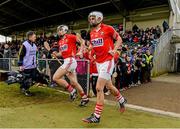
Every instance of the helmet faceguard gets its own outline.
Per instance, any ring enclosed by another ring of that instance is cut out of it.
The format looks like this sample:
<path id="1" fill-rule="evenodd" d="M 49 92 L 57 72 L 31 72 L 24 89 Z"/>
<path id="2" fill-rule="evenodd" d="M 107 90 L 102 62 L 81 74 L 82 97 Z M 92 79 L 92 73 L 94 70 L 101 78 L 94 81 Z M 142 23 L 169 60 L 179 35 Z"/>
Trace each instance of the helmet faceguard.
<path id="1" fill-rule="evenodd" d="M 94 27 L 101 23 L 103 19 L 103 14 L 100 12 L 98 11 L 95 11 L 91 12 L 88 16 L 88 20 L 90 24 L 90 25 Z"/>
<path id="2" fill-rule="evenodd" d="M 68 31 L 68 26 L 64 25 L 61 25 L 57 27 L 57 32 L 59 35 L 63 35 L 67 33 Z"/>

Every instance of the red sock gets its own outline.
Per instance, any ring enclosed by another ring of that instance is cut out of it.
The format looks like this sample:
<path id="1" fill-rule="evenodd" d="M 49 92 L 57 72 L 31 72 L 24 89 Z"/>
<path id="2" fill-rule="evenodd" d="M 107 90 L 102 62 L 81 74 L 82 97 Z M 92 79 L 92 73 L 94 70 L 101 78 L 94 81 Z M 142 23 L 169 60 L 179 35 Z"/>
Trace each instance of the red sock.
<path id="1" fill-rule="evenodd" d="M 80 95 L 82 97 L 86 94 L 83 92 L 81 92 Z"/>
<path id="2" fill-rule="evenodd" d="M 73 91 L 73 87 L 69 84 L 66 88 L 70 93 Z"/>
<path id="3" fill-rule="evenodd" d="M 81 98 L 87 98 L 87 95 L 83 92 L 80 93 Z"/>
<path id="4" fill-rule="evenodd" d="M 95 112 L 94 113 L 97 118 L 100 118 L 101 112 L 102 114 L 103 107 L 104 106 L 100 104 L 96 104 L 95 108 Z"/>
<path id="5" fill-rule="evenodd" d="M 116 97 L 115 95 L 117 101 L 119 102 L 123 97 L 122 96 L 118 90 Z"/>

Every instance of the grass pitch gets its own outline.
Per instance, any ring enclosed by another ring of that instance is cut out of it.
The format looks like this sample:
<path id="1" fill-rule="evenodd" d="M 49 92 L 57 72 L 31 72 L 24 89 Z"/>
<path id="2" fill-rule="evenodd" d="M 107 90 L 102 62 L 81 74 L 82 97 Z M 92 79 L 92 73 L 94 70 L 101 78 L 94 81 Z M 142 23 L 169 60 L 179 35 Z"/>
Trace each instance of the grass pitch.
<path id="1" fill-rule="evenodd" d="M 129 109 L 124 113 L 122 114 L 118 111 L 116 106 L 105 105 L 102 115 L 101 122 L 98 124 L 92 124 L 82 123 L 81 119 L 88 116 L 92 113 L 94 109 L 95 103 L 90 102 L 87 107 L 82 107 L 84 108 L 78 106 L 80 101 L 77 99 L 76 101 L 72 102 L 69 101 L 68 95 L 59 92 L 53 89 L 34 87 L 31 88 L 31 91 L 36 95 L 32 97 L 26 97 L 19 92 L 19 84 L 8 85 L 0 81 L 0 128 L 27 128 L 25 127 L 34 128 L 77 128 L 81 127 L 88 128 L 133 128 L 131 127 L 138 128 L 155 128 L 153 127 L 159 128 L 168 127 L 166 128 L 179 127 L 180 129 L 180 119 L 176 118 L 167 117 L 153 114 Z"/>

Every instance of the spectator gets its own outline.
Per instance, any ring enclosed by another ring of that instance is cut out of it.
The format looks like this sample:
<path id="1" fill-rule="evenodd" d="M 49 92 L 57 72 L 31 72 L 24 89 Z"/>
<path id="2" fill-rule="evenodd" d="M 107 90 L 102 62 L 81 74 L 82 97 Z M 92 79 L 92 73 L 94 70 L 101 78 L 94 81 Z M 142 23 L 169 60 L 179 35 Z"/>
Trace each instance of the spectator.
<path id="1" fill-rule="evenodd" d="M 134 31 L 132 32 L 137 32 L 138 28 L 139 29 L 136 24 L 135 24 L 132 29 Z"/>
<path id="2" fill-rule="evenodd" d="M 163 28 L 163 32 L 166 32 L 167 29 L 169 29 L 169 27 L 168 23 L 164 20 L 163 25 L 162 23 Z"/>
<path id="3" fill-rule="evenodd" d="M 157 38 L 160 38 L 160 36 L 162 33 L 161 29 L 158 24 L 155 29 L 156 29 Z"/>
<path id="4" fill-rule="evenodd" d="M 138 43 L 139 41 L 139 39 L 136 35 L 133 40 L 134 43 Z"/>
<path id="5" fill-rule="evenodd" d="M 12 56 L 11 49 L 10 49 L 8 44 L 6 43 L 4 46 L 3 58 L 11 58 Z"/>

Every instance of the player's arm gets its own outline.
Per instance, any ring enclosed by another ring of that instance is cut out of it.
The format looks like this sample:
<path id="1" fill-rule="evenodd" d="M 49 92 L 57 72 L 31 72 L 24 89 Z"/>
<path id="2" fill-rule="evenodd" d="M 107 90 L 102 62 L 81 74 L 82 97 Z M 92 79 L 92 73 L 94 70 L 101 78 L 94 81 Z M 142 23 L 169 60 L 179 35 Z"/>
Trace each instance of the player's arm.
<path id="1" fill-rule="evenodd" d="M 62 55 L 62 53 L 60 49 L 58 50 L 60 51 L 54 51 L 52 46 L 50 51 L 52 52 L 50 52 L 52 57 L 56 58 L 60 58 Z M 58 43 L 58 49 L 60 47 Z"/>
<path id="2" fill-rule="evenodd" d="M 93 47 L 91 43 L 88 48 L 87 47 L 88 51 L 92 51 Z"/>
<path id="3" fill-rule="evenodd" d="M 61 57 L 62 55 L 61 51 L 57 52 L 58 51 L 53 51 L 55 52 L 52 52 L 51 56 L 56 58 L 57 57 Z"/>
<path id="4" fill-rule="evenodd" d="M 82 38 L 80 34 L 78 33 L 76 33 L 76 41 L 80 43 L 81 47 L 84 47 L 85 45 L 85 40 L 83 39 Z"/>
<path id="5" fill-rule="evenodd" d="M 83 51 L 85 47 L 85 40 L 83 39 L 82 38 L 80 34 L 78 33 L 76 33 L 76 41 L 80 43 L 80 51 L 76 54 L 78 55 L 82 55 L 83 53 Z"/>
<path id="6" fill-rule="evenodd" d="M 45 41 L 44 43 L 44 47 L 45 47 L 47 51 L 48 49 L 48 51 L 51 55 L 51 57 L 55 57 L 55 58 L 57 57 L 61 57 L 62 54 L 60 50 L 59 51 L 59 52 L 51 50 L 54 48 L 52 46 L 51 48 L 48 42 L 49 41 Z M 59 48 L 59 45 L 58 46 Z"/>
<path id="7" fill-rule="evenodd" d="M 85 44 L 85 50 L 89 52 L 93 49 L 93 47 L 90 41 L 87 40 L 86 42 L 88 42 L 86 46 Z"/>
<path id="8" fill-rule="evenodd" d="M 113 27 L 109 27 L 110 36 L 116 41 L 115 44 L 114 49 L 112 50 L 110 50 L 109 54 L 110 52 L 113 56 L 117 51 L 117 50 L 122 44 L 122 39 L 118 33 L 118 31 L 117 33 Z"/>
<path id="9" fill-rule="evenodd" d="M 118 33 L 116 31 L 113 36 L 113 37 L 116 41 L 114 49 L 115 53 L 119 47 L 122 46 L 122 39 Z"/>

